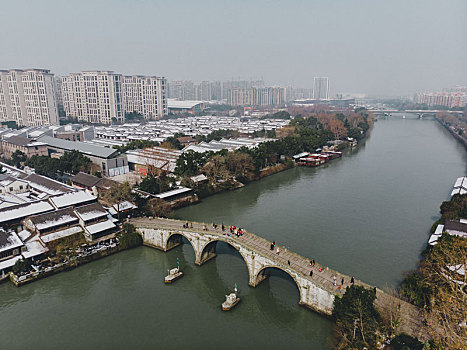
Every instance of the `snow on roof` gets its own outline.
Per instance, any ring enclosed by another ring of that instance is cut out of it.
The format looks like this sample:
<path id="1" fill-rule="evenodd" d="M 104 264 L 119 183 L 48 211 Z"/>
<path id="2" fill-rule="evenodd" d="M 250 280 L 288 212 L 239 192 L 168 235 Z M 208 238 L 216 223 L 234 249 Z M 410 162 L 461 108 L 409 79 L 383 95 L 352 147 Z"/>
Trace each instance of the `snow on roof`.
<path id="1" fill-rule="evenodd" d="M 26 230 L 23 230 L 19 232 L 18 235 L 23 242 L 27 240 L 32 234 L 30 231 Z"/>
<path id="2" fill-rule="evenodd" d="M 41 240 L 45 243 L 48 243 L 52 241 L 70 236 L 77 233 L 82 232 L 82 228 L 79 226 L 76 226 L 44 235 L 41 236 Z"/>
<path id="3" fill-rule="evenodd" d="M 0 262 L 0 271 L 4 269 L 12 267 L 18 260 L 22 259 L 22 256 L 20 255 L 18 256 L 16 256 L 7 260 L 3 261 Z"/>
<path id="4" fill-rule="evenodd" d="M 457 177 L 456 183 L 455 181 L 454 188 L 456 188 L 461 187 L 464 180 L 464 177 L 459 177 L 458 179 Z"/>
<path id="5" fill-rule="evenodd" d="M 14 207 L 10 207 L 5 209 L 0 212 L 0 223 L 23 218 L 33 215 L 43 213 L 54 210 L 53 206 L 49 202 L 45 201 L 40 201 L 38 202 L 34 202 L 26 204 L 21 204 Z"/>
<path id="6" fill-rule="evenodd" d="M 78 213 L 77 211 L 77 214 L 84 222 L 95 219 L 100 217 L 107 216 L 107 212 L 105 210 L 103 211 L 98 210 L 95 210 L 91 211 L 83 213 Z"/>
<path id="7" fill-rule="evenodd" d="M 48 248 L 43 246 L 39 240 L 33 240 L 25 243 L 26 250 L 23 250 L 22 255 L 25 259 L 26 259 L 40 255 L 44 253 L 48 252 Z"/>
<path id="8" fill-rule="evenodd" d="M 432 245 L 436 245 L 438 240 L 440 237 L 439 235 L 433 234 L 429 237 L 428 244 Z"/>
<path id="9" fill-rule="evenodd" d="M 176 189 L 165 192 L 155 195 L 158 198 L 162 199 L 170 197 L 176 195 L 189 192 L 190 191 L 192 191 L 192 189 L 184 187 L 182 187 L 177 189 Z"/>
<path id="10" fill-rule="evenodd" d="M 92 201 L 98 199 L 88 191 L 78 191 L 69 193 L 50 198 L 49 199 L 55 207 L 59 208 L 63 208 L 69 206 Z"/>
<path id="11" fill-rule="evenodd" d="M 12 231 L 8 232 L 1 230 L 0 233 L 0 252 L 20 247 L 24 244 L 23 243 L 16 233 Z"/>
<path id="12" fill-rule="evenodd" d="M 77 221 L 77 218 L 74 216 L 66 214 L 61 216 L 57 218 L 53 218 L 51 219 L 38 224 L 36 226 L 38 230 L 45 230 L 52 227 L 58 226 Z"/>
<path id="13" fill-rule="evenodd" d="M 115 204 L 112 206 L 114 210 L 118 210 L 123 211 L 132 209 L 136 209 L 138 207 L 128 201 L 124 201 L 117 204 Z"/>
<path id="14" fill-rule="evenodd" d="M 434 233 L 432 234 L 437 235 L 441 235 L 443 233 L 444 229 L 444 225 L 438 225 Z"/>
<path id="15" fill-rule="evenodd" d="M 197 182 L 204 181 L 208 179 L 204 174 L 200 174 L 200 175 L 190 177 L 190 178 L 193 182 Z"/>
<path id="16" fill-rule="evenodd" d="M 112 221 L 108 220 L 106 220 L 106 221 L 91 225 L 85 227 L 86 231 L 88 231 L 91 235 L 110 229 L 115 228 L 116 226 Z"/>
<path id="17" fill-rule="evenodd" d="M 456 264 L 458 265 L 447 265 L 448 269 L 459 274 L 464 275 L 465 275 L 465 265 L 461 264 Z"/>
<path id="18" fill-rule="evenodd" d="M 451 235 L 453 235 L 461 237 L 467 237 L 467 232 L 455 230 L 447 229 L 446 232 L 447 232 Z"/>
<path id="19" fill-rule="evenodd" d="M 76 189 L 72 187 L 60 182 L 47 177 L 36 174 L 30 174 L 24 179 L 29 183 L 30 187 L 40 192 L 45 193 L 49 195 L 58 195 L 70 192 L 76 191 Z"/>
<path id="20" fill-rule="evenodd" d="M 293 156 L 294 159 L 298 159 L 306 156 L 310 154 L 307 152 L 303 152 L 298 154 L 297 154 Z"/>

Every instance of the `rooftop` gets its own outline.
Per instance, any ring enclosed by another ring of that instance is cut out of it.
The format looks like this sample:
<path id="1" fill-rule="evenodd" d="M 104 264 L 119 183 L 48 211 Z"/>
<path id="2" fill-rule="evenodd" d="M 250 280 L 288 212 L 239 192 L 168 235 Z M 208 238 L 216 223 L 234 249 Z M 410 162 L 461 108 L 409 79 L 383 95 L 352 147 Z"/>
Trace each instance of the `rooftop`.
<path id="1" fill-rule="evenodd" d="M 60 226 L 66 224 L 78 223 L 78 219 L 74 213 L 73 208 L 66 208 L 64 209 L 58 210 L 51 212 L 33 216 L 28 219 L 34 224 L 38 230 L 45 230 L 56 226 Z"/>
<path id="2" fill-rule="evenodd" d="M 76 150 L 84 154 L 101 158 L 111 158 L 116 155 L 117 155 L 118 151 L 114 149 L 83 142 L 76 141 L 72 141 L 64 140 L 47 136 L 43 136 L 38 139 L 42 142 L 52 147 L 60 149 L 67 151 Z"/>
<path id="3" fill-rule="evenodd" d="M 21 240 L 16 233 L 12 231 L 8 232 L 4 231 L 5 230 L 0 229 L 0 252 L 5 251 L 10 249 L 14 249 L 22 246 L 23 244 Z"/>
<path id="4" fill-rule="evenodd" d="M 87 191 L 76 191 L 78 192 L 73 192 L 53 197 L 49 199 L 52 204 L 58 209 L 79 204 L 83 204 L 89 202 L 94 201 L 98 198 Z"/>
<path id="5" fill-rule="evenodd" d="M 47 201 L 38 201 L 36 202 L 21 204 L 5 208 L 0 210 L 0 224 L 4 223 L 9 221 L 22 219 L 29 216 L 38 214 L 43 213 L 54 210 L 54 207 Z"/>

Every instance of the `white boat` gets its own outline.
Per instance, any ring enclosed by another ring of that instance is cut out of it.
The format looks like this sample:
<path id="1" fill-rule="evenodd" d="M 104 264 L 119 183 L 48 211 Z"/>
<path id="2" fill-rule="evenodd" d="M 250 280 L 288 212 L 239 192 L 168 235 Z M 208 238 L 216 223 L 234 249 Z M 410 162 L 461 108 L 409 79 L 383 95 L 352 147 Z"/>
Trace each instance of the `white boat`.
<path id="1" fill-rule="evenodd" d="M 232 293 L 228 295 L 226 295 L 226 299 L 225 302 L 222 303 L 222 310 L 225 311 L 229 311 L 239 303 L 241 299 L 239 297 L 238 298 L 236 293 Z"/>
<path id="2" fill-rule="evenodd" d="M 401 117 L 404 119 L 407 117 L 404 115 Z"/>
<path id="3" fill-rule="evenodd" d="M 183 272 L 180 271 L 179 267 L 169 270 L 169 273 L 165 278 L 164 282 L 167 283 L 171 283 L 176 280 L 183 276 Z"/>

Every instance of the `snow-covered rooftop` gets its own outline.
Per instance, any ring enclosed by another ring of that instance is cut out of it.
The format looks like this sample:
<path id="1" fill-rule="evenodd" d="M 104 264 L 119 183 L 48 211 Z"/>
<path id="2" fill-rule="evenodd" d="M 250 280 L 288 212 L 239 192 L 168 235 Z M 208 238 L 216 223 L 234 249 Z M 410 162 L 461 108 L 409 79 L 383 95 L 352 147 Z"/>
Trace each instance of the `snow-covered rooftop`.
<path id="1" fill-rule="evenodd" d="M 112 221 L 108 220 L 95 224 L 91 225 L 85 227 L 86 231 L 87 231 L 91 234 L 95 234 L 109 229 L 116 228 L 116 226 Z"/>
<path id="2" fill-rule="evenodd" d="M 76 226 L 44 235 L 41 236 L 41 240 L 45 243 L 48 243 L 58 239 L 64 238 L 80 232 L 82 232 L 82 228 L 79 226 Z"/>
<path id="3" fill-rule="evenodd" d="M 49 198 L 52 204 L 57 208 L 62 208 L 78 204 L 90 202 L 98 199 L 88 191 L 78 191 L 74 192 L 68 193 L 54 197 Z"/>
<path id="4" fill-rule="evenodd" d="M 22 204 L 17 206 L 11 207 L 5 209 L 0 212 L 0 223 L 7 222 L 13 220 L 21 219 L 29 216 L 38 214 L 43 213 L 54 210 L 54 207 L 47 201 L 37 201 L 39 202 L 34 202 L 26 204 Z"/>

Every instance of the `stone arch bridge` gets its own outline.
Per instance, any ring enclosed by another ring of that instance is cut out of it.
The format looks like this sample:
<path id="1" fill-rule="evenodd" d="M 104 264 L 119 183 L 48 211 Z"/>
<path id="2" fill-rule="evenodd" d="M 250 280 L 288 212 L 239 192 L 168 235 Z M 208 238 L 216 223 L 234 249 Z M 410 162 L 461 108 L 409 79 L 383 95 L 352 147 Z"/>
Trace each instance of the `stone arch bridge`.
<path id="1" fill-rule="evenodd" d="M 230 237 L 224 234 L 220 228 L 216 229 L 207 224 L 190 222 L 190 228 L 183 228 L 185 221 L 157 218 L 134 218 L 130 222 L 142 236 L 144 245 L 167 251 L 182 244 L 182 237 L 186 238 L 193 248 L 195 255 L 195 264 L 200 266 L 216 256 L 216 246 L 218 241 L 225 242 L 236 249 L 243 258 L 247 266 L 249 277 L 249 286 L 255 287 L 267 278 L 271 269 L 275 268 L 283 271 L 292 277 L 296 284 L 300 295 L 299 304 L 326 315 L 332 315 L 334 299 L 342 295 L 346 287 L 350 285 L 350 277 L 316 263 L 313 269 L 313 275 L 310 276 L 311 267 L 308 259 L 279 246 L 280 253 L 270 250 L 270 242 L 254 234 L 244 231 L 244 235 Z M 377 289 L 376 306 L 380 309 L 391 310 L 397 308 L 401 314 L 400 330 L 412 335 L 420 337 L 424 332 L 422 332 L 422 315 L 420 310 L 414 306 L 381 291 Z M 344 277 L 344 285 L 341 286 L 343 292 L 339 292 L 338 287 Z M 372 287 L 355 279 L 355 283 L 367 287 Z M 337 285 L 334 285 L 334 275 L 337 279 Z M 209 231 L 202 230 L 205 224 Z"/>

